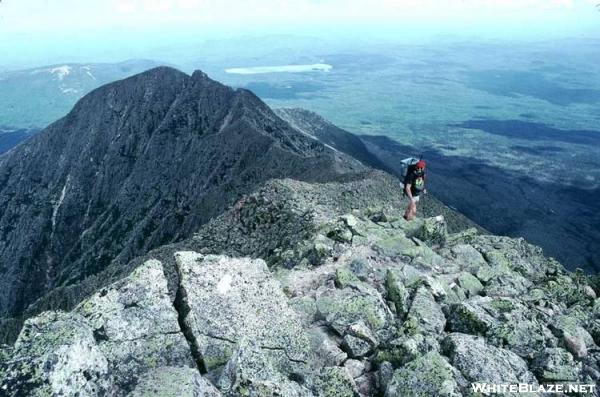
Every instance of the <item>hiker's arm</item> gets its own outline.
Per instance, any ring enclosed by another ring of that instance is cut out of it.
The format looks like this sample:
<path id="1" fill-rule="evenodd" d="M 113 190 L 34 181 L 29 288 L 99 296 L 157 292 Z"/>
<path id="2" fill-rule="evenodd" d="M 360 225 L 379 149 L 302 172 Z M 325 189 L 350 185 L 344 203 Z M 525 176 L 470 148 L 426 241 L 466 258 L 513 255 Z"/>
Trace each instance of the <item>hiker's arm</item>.
<path id="1" fill-rule="evenodd" d="M 413 201 L 413 199 L 411 191 L 411 184 L 405 184 L 405 193 L 408 197 L 410 201 Z"/>

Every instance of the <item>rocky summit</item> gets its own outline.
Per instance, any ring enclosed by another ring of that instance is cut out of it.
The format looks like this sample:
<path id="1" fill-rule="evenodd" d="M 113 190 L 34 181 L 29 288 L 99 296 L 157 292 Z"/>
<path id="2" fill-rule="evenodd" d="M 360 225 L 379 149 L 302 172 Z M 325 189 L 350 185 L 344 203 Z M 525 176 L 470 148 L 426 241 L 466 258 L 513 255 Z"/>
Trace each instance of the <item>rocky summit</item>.
<path id="1" fill-rule="evenodd" d="M 354 180 L 318 183 L 286 179 L 272 180 L 239 199 L 229 210 L 204 225 L 190 239 L 158 248 L 128 263 L 129 275 L 98 290 L 70 311 L 48 311 L 27 320 L 15 344 L 0 351 L 0 394 L 10 396 L 328 396 L 474 396 L 472 382 L 538 385 L 576 383 L 594 385 L 600 380 L 600 301 L 584 275 L 567 272 L 560 264 L 523 240 L 483 234 L 472 228 L 449 233 L 444 214 L 408 222 L 402 218 L 401 190 L 396 180 L 383 172 L 371 171 Z"/>

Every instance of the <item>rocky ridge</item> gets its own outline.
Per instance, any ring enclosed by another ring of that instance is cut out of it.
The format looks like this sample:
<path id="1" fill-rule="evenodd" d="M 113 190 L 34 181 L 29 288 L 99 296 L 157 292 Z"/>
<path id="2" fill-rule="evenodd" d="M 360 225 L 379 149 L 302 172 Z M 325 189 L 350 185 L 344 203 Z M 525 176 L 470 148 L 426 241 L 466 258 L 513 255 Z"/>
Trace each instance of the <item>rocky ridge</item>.
<path id="1" fill-rule="evenodd" d="M 189 240 L 159 248 L 128 264 L 133 270 L 129 276 L 101 289 L 70 312 L 49 311 L 28 320 L 14 345 L 0 350 L 0 392 L 8 396 L 25 395 L 213 396 L 472 396 L 471 382 L 544 384 L 576 382 L 595 385 L 600 379 L 600 301 L 584 275 L 566 272 L 560 264 L 521 239 L 479 234 L 475 228 L 448 234 L 443 215 L 405 222 L 397 181 L 382 172 L 371 172 L 364 178 L 345 182 L 309 183 L 289 179 L 274 180 L 238 201 L 231 209 L 204 226 Z"/>

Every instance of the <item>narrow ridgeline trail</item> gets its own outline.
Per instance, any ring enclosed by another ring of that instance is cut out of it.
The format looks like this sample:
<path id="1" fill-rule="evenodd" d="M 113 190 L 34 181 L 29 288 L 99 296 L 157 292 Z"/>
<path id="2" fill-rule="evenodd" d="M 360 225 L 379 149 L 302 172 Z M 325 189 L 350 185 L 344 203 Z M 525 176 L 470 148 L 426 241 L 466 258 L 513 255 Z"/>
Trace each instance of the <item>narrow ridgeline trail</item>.
<path id="1" fill-rule="evenodd" d="M 473 396 L 472 383 L 541 385 L 574 383 L 595 384 L 600 378 L 600 301 L 584 275 L 569 273 L 556 261 L 543 255 L 540 249 L 518 239 L 483 234 L 474 228 L 448 234 L 446 213 L 405 222 L 400 187 L 395 179 L 379 171 L 364 178 L 345 182 L 311 183 L 287 179 L 270 181 L 201 228 L 191 239 L 158 248 L 129 263 L 130 275 L 95 292 L 70 312 L 47 311 L 26 321 L 16 343 L 0 352 L 0 394 L 10 396 L 80 395 L 85 396 Z"/>

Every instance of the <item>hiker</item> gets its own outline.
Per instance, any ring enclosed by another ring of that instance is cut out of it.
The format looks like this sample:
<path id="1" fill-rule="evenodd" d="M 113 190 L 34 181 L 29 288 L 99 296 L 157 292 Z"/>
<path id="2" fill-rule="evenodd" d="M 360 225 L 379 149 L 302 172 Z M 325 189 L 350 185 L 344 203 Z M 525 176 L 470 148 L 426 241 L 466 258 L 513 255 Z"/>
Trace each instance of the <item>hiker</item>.
<path id="1" fill-rule="evenodd" d="M 409 203 L 404 215 L 404 218 L 409 221 L 416 217 L 417 205 L 421 193 L 427 192 L 424 188 L 425 180 L 425 161 L 421 159 L 408 169 L 404 181 L 404 193 L 408 198 Z"/>

